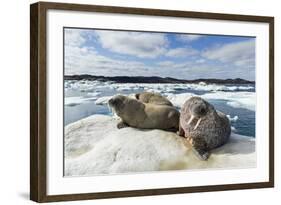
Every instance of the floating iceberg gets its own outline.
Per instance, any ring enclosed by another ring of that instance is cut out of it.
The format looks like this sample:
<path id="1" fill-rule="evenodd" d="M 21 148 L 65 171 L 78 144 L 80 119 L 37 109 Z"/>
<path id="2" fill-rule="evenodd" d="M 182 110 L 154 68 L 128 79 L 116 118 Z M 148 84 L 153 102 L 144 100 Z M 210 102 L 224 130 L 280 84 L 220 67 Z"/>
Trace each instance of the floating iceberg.
<path id="1" fill-rule="evenodd" d="M 88 103 L 89 101 L 93 101 L 97 99 L 94 95 L 93 97 L 65 97 L 64 100 L 64 104 L 67 106 L 74 106 L 84 103 Z"/>
<path id="2" fill-rule="evenodd" d="M 174 92 L 178 90 L 186 90 L 207 91 L 243 91 L 252 90 L 256 88 L 251 85 L 225 85 L 211 84 L 207 84 L 204 82 L 184 84 L 172 83 L 121 83 L 107 82 L 103 82 L 95 80 L 91 81 L 83 80 L 78 81 L 72 80 L 66 80 L 65 83 L 65 90 L 79 90 L 83 92 L 89 92 L 93 91 L 97 89 L 113 89 L 117 91 L 121 91 L 136 90 L 140 89 L 147 90 L 160 93 L 165 92 Z"/>
<path id="3" fill-rule="evenodd" d="M 227 101 L 226 104 L 232 107 L 237 108 L 243 108 L 248 109 L 255 112 L 256 94 L 253 92 L 228 92 L 218 91 L 216 92 L 207 93 L 202 95 L 197 95 L 193 93 L 182 93 L 178 94 L 166 93 L 161 93 L 165 96 L 173 103 L 173 105 L 180 108 L 184 103 L 188 99 L 193 96 L 199 96 L 207 100 L 223 100 Z M 114 96 L 114 95 L 110 96 L 106 96 L 98 98 L 95 102 L 98 105 L 103 105 L 107 104 L 108 100 Z M 133 94 L 128 95 L 129 97 L 133 97 L 135 93 L 131 93 Z M 151 91 L 147 90 L 147 91 L 152 92 L 156 90 Z"/>
<path id="4" fill-rule="evenodd" d="M 109 99 L 113 97 L 114 96 L 106 96 L 98 98 L 95 102 L 96 105 L 103 105 L 107 104 Z"/>
<path id="5" fill-rule="evenodd" d="M 243 108 L 255 111 L 256 96 L 254 92 L 230 92 L 216 91 L 218 92 L 213 92 L 204 94 L 199 96 L 207 100 L 210 99 L 222 100 L 226 100 L 228 105 L 237 108 Z M 193 96 L 198 96 L 198 95 L 191 93 L 174 94 L 166 93 L 167 98 L 172 102 L 175 106 L 180 107 L 184 104 L 184 102 Z"/>
<path id="6" fill-rule="evenodd" d="M 160 130 L 143 130 L 131 128 L 116 129 L 117 120 L 111 117 L 103 115 L 94 115 L 87 118 L 80 120 L 65 127 L 65 176 L 86 176 L 102 174 L 127 173 L 148 171 L 175 170 L 208 169 L 217 168 L 227 169 L 236 168 L 245 168 L 256 167 L 255 139 L 253 138 L 232 134 L 229 142 L 225 145 L 213 151 L 208 161 L 202 161 L 198 159 L 188 147 L 184 138 L 178 136 L 174 133 Z"/>
<path id="7" fill-rule="evenodd" d="M 223 85 L 211 84 L 207 84 L 203 82 L 198 83 L 200 84 L 173 84 L 169 83 L 165 84 L 148 84 L 144 83 L 138 84 L 117 84 L 118 87 L 123 87 L 123 86 L 127 87 L 131 89 L 142 87 L 146 90 L 148 89 L 151 90 L 163 92 L 167 92 L 168 91 L 173 92 L 177 90 L 188 90 L 207 91 L 243 91 L 250 90 L 254 89 L 254 87 L 249 85 L 247 86 L 233 86 Z"/>
<path id="8" fill-rule="evenodd" d="M 165 94 L 168 99 L 169 100 L 171 101 L 173 105 L 180 108 L 181 106 L 182 108 L 182 106 L 186 100 L 187 100 L 191 97 L 196 96 L 198 96 L 192 93 L 188 93 L 174 94 L 169 94 L 167 93 Z"/>
<path id="9" fill-rule="evenodd" d="M 233 117 L 229 116 L 231 115 L 226 115 L 231 122 L 236 122 L 239 118 L 237 115 Z"/>
<path id="10" fill-rule="evenodd" d="M 85 95 L 88 96 L 92 97 L 96 97 L 102 94 L 100 93 L 102 92 L 97 91 L 99 92 L 89 92 Z"/>
<path id="11" fill-rule="evenodd" d="M 225 100 L 229 101 L 226 103 L 230 106 L 237 108 L 245 108 L 250 110 L 255 111 L 256 99 L 256 93 L 254 92 L 214 92 L 210 93 L 207 93 L 201 96 L 206 99 L 218 99 Z"/>
<path id="12" fill-rule="evenodd" d="M 74 80 L 66 80 L 64 83 L 64 87 L 68 89 L 69 91 L 69 89 L 74 90 L 78 90 L 84 92 L 88 92 L 94 90 L 96 87 L 97 86 L 101 84 L 101 82 L 97 81 L 92 81 L 82 80 L 78 81 Z"/>

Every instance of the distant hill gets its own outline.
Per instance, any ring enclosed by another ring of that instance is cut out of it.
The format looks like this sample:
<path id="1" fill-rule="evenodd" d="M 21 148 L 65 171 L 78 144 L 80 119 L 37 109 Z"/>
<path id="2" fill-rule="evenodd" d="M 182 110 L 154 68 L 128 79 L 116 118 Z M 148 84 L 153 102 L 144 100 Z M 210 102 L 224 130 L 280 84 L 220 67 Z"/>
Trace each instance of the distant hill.
<path id="1" fill-rule="evenodd" d="M 253 84 L 256 82 L 254 81 L 250 81 L 239 78 L 231 79 L 212 79 L 214 78 L 206 79 L 202 79 L 188 80 L 165 77 L 166 78 L 155 76 L 150 77 L 140 76 L 116 76 L 112 77 L 108 76 L 98 76 L 90 75 L 84 74 L 86 75 L 65 75 L 64 78 L 66 80 L 97 80 L 105 82 L 108 81 L 112 81 L 118 83 L 183 83 L 181 84 L 188 83 L 198 83 L 203 82 L 207 84 Z"/>

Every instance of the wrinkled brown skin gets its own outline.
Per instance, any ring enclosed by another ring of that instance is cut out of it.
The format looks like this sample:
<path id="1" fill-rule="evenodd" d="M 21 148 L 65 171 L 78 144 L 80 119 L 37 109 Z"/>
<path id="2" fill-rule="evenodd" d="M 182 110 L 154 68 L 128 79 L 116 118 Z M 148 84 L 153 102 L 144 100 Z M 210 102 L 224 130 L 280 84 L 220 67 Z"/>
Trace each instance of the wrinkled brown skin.
<path id="1" fill-rule="evenodd" d="M 179 111 L 175 108 L 170 106 L 162 105 L 158 105 L 147 103 L 143 103 L 135 99 L 120 95 L 114 97 L 109 100 L 109 105 L 113 108 L 117 115 L 121 118 L 121 122 L 116 126 L 120 129 L 128 126 L 136 128 L 147 129 L 159 129 L 171 131 L 177 131 L 179 126 L 179 119 L 180 115 Z"/>
<path id="2" fill-rule="evenodd" d="M 179 128 L 178 134 L 181 136 L 186 137 L 192 146 L 195 153 L 199 158 L 203 160 L 207 160 L 210 154 L 210 150 L 221 146 L 227 142 L 230 136 L 231 132 L 231 128 L 229 120 L 226 115 L 218 111 L 216 111 L 214 107 L 206 101 L 201 98 L 197 97 L 192 97 L 184 103 L 181 109 Z M 204 103 L 204 108 L 206 108 L 206 113 L 199 117 L 195 117 L 192 122 L 188 124 L 190 118 L 192 114 L 195 115 L 192 108 L 196 106 L 200 105 L 200 103 Z M 201 121 L 199 125 L 195 131 L 194 129 L 196 125 L 197 121 L 201 116 Z"/>
<path id="3" fill-rule="evenodd" d="M 140 101 L 141 102 L 145 103 L 149 103 L 158 105 L 162 105 L 173 106 L 173 104 L 165 97 L 157 93 L 149 92 L 141 92 L 143 93 L 139 93 L 135 94 L 136 99 Z"/>

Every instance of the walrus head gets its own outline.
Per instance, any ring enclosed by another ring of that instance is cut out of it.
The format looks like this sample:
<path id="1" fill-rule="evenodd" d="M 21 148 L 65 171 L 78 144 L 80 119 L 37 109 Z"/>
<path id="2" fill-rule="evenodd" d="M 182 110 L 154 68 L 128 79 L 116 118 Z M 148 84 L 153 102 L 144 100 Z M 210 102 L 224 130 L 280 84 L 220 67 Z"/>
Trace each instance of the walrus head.
<path id="1" fill-rule="evenodd" d="M 202 99 L 203 98 L 197 97 L 193 97 L 188 100 L 189 105 L 188 103 L 188 109 L 191 116 L 187 124 L 189 125 L 189 124 L 195 120 L 197 120 L 196 124 L 194 128 L 195 131 L 199 125 L 203 117 L 206 116 L 209 111 L 209 103 Z"/>
<path id="2" fill-rule="evenodd" d="M 110 99 L 109 98 L 108 105 L 117 113 L 115 114 L 120 115 L 125 106 L 125 105 L 124 101 L 125 102 L 127 97 L 122 95 L 119 95 L 115 96 Z"/>
<path id="3" fill-rule="evenodd" d="M 139 111 L 144 109 L 144 104 L 133 98 L 121 95 L 117 95 L 113 97 L 108 101 L 108 104 L 118 116 L 122 118 L 123 117 L 127 115 L 133 115 Z"/>

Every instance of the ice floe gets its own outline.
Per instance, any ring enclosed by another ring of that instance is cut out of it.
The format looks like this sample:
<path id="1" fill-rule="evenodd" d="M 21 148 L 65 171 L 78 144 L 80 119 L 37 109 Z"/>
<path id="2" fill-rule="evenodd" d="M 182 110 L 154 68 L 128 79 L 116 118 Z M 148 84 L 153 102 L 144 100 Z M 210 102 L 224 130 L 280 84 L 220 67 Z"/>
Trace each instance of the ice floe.
<path id="1" fill-rule="evenodd" d="M 230 106 L 237 108 L 243 108 L 255 111 L 256 100 L 256 96 L 255 92 L 214 92 L 210 93 L 207 93 L 202 96 L 203 98 L 208 99 L 216 99 L 225 100 L 229 101 L 226 103 Z"/>
<path id="2" fill-rule="evenodd" d="M 252 111 L 255 111 L 256 96 L 254 92 L 229 92 L 217 91 L 219 92 L 214 92 L 208 93 L 201 95 L 197 95 L 193 93 L 182 93 L 178 94 L 166 93 L 161 93 L 165 96 L 173 103 L 173 105 L 180 108 L 184 103 L 187 100 L 191 97 L 195 96 L 199 96 L 207 100 L 225 100 L 227 105 L 228 105 L 235 108 L 243 108 L 248 109 Z M 95 102 L 98 105 L 103 105 L 107 104 L 108 100 L 114 96 L 114 95 L 110 96 L 106 96 L 98 98 Z M 135 94 L 131 94 L 128 96 L 132 96 Z"/>
<path id="3" fill-rule="evenodd" d="M 233 117 L 229 116 L 231 115 L 226 115 L 231 122 L 235 122 L 240 118 L 236 115 Z"/>
<path id="4" fill-rule="evenodd" d="M 145 171 L 149 172 L 153 171 L 170 170 L 181 170 L 223 168 L 223 169 L 256 167 L 255 139 L 253 138 L 232 134 L 228 143 L 220 148 L 214 150 L 208 161 L 200 161 L 186 145 L 185 139 L 176 135 L 175 133 L 158 130 L 141 130 L 132 128 L 116 129 L 117 120 L 111 117 L 102 115 L 94 115 L 87 118 L 80 120 L 65 127 L 65 176 L 86 176 L 102 174 L 107 174 L 141 172 Z"/>
<path id="5" fill-rule="evenodd" d="M 107 104 L 109 99 L 113 97 L 114 96 L 104 96 L 99 98 L 95 101 L 96 106 L 97 105 L 106 105 Z"/>
<path id="6" fill-rule="evenodd" d="M 101 92 L 99 91 L 97 92 L 89 92 L 85 95 L 87 96 L 96 97 L 101 95 Z"/>
<path id="7" fill-rule="evenodd" d="M 237 108 L 243 108 L 255 111 L 256 97 L 255 93 L 253 92 L 230 92 L 216 91 L 218 92 L 213 92 L 204 94 L 199 96 L 201 97 L 207 100 L 209 99 L 216 100 L 226 100 L 227 105 Z M 198 95 L 192 93 L 188 93 L 174 94 L 166 93 L 167 98 L 172 102 L 175 106 L 180 107 L 183 105 L 186 100 L 193 96 L 198 96 Z"/>
<path id="8" fill-rule="evenodd" d="M 169 100 L 171 101 L 173 105 L 180 108 L 181 106 L 182 108 L 182 106 L 186 100 L 187 100 L 191 97 L 196 96 L 198 96 L 192 93 L 187 93 L 175 94 L 171 94 L 167 93 L 165 94 L 168 99 Z"/>
<path id="9" fill-rule="evenodd" d="M 254 87 L 250 85 L 244 85 L 236 86 L 211 84 L 207 84 L 203 82 L 196 84 L 173 84 L 169 83 L 165 84 L 161 84 L 153 83 L 155 84 L 143 83 L 116 83 L 110 82 L 90 81 L 82 80 L 80 81 L 65 81 L 65 87 L 66 91 L 71 90 L 77 90 L 81 92 L 85 92 L 89 99 L 81 97 L 67 97 L 65 101 L 67 106 L 83 103 L 96 98 L 96 105 L 104 105 L 112 96 L 100 96 L 103 91 L 101 90 L 105 90 L 111 89 L 113 93 L 125 91 L 130 91 L 133 93 L 143 91 L 153 92 L 160 93 L 168 97 L 168 99 L 172 101 L 175 106 L 181 107 L 184 102 L 191 96 L 196 96 L 191 92 L 198 91 L 204 91 L 209 92 L 200 96 L 206 99 L 213 99 L 226 100 L 228 105 L 237 108 L 245 108 L 254 111 L 255 109 L 255 92 L 245 92 L 248 90 L 254 89 Z"/>
<path id="10" fill-rule="evenodd" d="M 156 83 L 116 83 L 112 82 L 90 81 L 85 80 L 77 81 L 71 80 L 69 81 L 65 81 L 65 89 L 67 90 L 71 89 L 75 90 L 79 90 L 83 92 L 88 92 L 92 91 L 96 89 L 106 89 L 104 88 L 113 89 L 119 91 L 137 90 L 140 89 L 147 90 L 160 93 L 165 92 L 174 92 L 180 90 L 185 90 L 208 91 L 244 91 L 253 90 L 255 87 L 251 85 L 226 85 L 210 84 L 206 84 L 205 82 L 186 84 L 160 83 L 162 84 Z"/>
<path id="11" fill-rule="evenodd" d="M 81 97 L 65 97 L 64 100 L 64 104 L 67 106 L 75 106 L 83 103 L 87 103 L 91 101 L 93 101 L 97 99 L 94 95 L 94 97 L 83 97 L 79 96 Z"/>
<path id="12" fill-rule="evenodd" d="M 245 86 L 232 86 L 222 85 L 212 84 L 208 84 L 201 82 L 198 84 L 173 84 L 169 83 L 165 84 L 156 84 L 158 83 L 153 84 L 145 83 L 141 83 L 137 84 L 133 83 L 119 84 L 121 83 L 113 84 L 111 86 L 117 90 L 134 90 L 142 88 L 146 90 L 148 90 L 156 92 L 174 92 L 180 90 L 187 90 L 208 91 L 245 91 L 254 89 L 254 87 L 249 85 Z"/>

